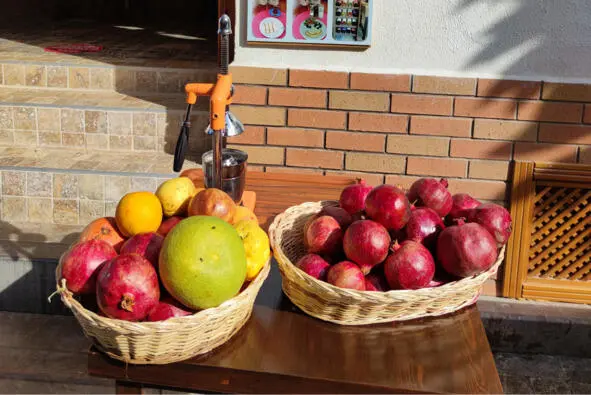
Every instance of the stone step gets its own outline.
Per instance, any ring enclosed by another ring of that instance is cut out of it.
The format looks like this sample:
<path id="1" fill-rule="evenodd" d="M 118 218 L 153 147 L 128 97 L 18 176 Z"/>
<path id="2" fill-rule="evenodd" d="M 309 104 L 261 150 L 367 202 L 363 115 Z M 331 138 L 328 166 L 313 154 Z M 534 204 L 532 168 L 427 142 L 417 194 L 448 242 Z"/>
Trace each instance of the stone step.
<path id="1" fill-rule="evenodd" d="M 185 111 L 184 95 L 155 93 L 129 95 L 111 91 L 74 91 L 65 89 L 55 90 L 32 88 L 0 87 L 0 146 L 25 147 L 43 147 L 113 151 L 161 152 L 173 153 L 180 127 Z M 192 132 L 189 147 L 191 151 L 204 152 L 211 140 L 203 132 L 208 122 L 208 101 L 200 100 L 192 111 Z"/>
<path id="2" fill-rule="evenodd" d="M 172 155 L 164 153 L 127 153 L 87 151 L 78 151 L 67 149 L 31 149 L 6 147 L 0 149 L 1 195 L 0 220 L 10 222 L 53 223 L 63 225 L 83 225 L 95 218 L 113 214 L 118 201 L 125 193 L 142 190 L 155 191 L 158 185 L 165 180 L 177 176 L 172 170 Z M 184 168 L 200 167 L 194 159 L 186 158 Z"/>
<path id="3" fill-rule="evenodd" d="M 115 42 L 109 47 L 98 53 L 70 54 L 44 51 L 50 45 L 63 45 L 69 42 L 62 37 L 57 40 L 43 38 L 34 45 L 21 42 L 18 36 L 11 40 L 11 33 L 5 33 L 0 41 L 0 86 L 23 86 L 54 89 L 85 90 L 106 90 L 124 93 L 147 92 L 175 93 L 182 92 L 185 83 L 214 81 L 217 68 L 216 50 L 207 48 L 200 48 L 183 43 L 184 50 L 189 51 L 191 56 L 174 56 L 183 50 L 176 44 L 167 46 L 157 45 L 146 48 L 127 48 L 117 51 Z M 128 43 L 120 43 L 125 47 Z"/>

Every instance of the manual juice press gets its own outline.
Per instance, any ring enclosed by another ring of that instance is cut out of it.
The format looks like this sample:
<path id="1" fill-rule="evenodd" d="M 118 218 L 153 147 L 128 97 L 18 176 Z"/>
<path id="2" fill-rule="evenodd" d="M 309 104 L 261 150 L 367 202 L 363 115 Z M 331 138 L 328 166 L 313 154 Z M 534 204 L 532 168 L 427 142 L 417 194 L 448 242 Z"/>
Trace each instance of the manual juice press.
<path id="1" fill-rule="evenodd" d="M 222 15 L 219 20 L 218 30 L 219 40 L 219 70 L 216 83 L 189 83 L 185 85 L 188 105 L 184 121 L 181 128 L 175 151 L 174 162 L 174 171 L 179 172 L 182 168 L 187 148 L 190 128 L 190 113 L 199 96 L 208 96 L 210 100 L 210 122 L 204 133 L 212 137 L 212 150 L 202 154 L 202 164 L 205 187 L 221 189 L 229 195 L 236 203 L 249 202 L 249 208 L 254 209 L 255 196 L 254 192 L 245 191 L 246 172 L 248 155 L 244 151 L 225 148 L 225 138 L 239 135 L 244 132 L 244 126 L 229 110 L 234 89 L 229 71 L 229 38 L 232 33 L 230 17 L 226 15 Z"/>

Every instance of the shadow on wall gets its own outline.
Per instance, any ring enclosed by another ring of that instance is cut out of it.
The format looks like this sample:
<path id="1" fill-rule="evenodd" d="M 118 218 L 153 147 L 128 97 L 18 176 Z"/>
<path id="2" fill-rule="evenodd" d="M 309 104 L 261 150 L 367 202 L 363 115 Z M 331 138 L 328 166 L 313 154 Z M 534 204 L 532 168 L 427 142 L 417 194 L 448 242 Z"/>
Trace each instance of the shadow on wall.
<path id="1" fill-rule="evenodd" d="M 17 227 L 4 221 L 0 221 L 0 228 L 3 232 L 0 242 L 0 311 L 23 312 L 41 314 L 70 314 L 56 295 L 52 300 L 52 303 L 48 303 L 47 298 L 55 289 L 55 272 L 58 261 L 57 257 L 66 250 L 68 245 L 72 244 L 78 237 L 79 233 L 72 233 L 65 236 L 58 242 L 48 242 L 45 235 L 38 233 L 26 233 Z M 52 255 L 55 259 L 38 258 Z"/>
<path id="2" fill-rule="evenodd" d="M 591 75 L 588 68 L 591 63 L 591 2 L 584 0 L 527 0 L 513 1 L 481 0 L 459 0 L 455 12 L 463 14 L 474 12 L 481 15 L 510 7 L 508 13 L 491 25 L 483 27 L 475 36 L 478 41 L 485 43 L 465 66 L 466 70 L 497 62 L 501 58 L 512 59 L 501 73 L 509 80 L 516 76 L 531 75 L 535 69 L 536 79 L 563 74 L 588 79 Z M 557 84 L 544 84 L 543 89 L 539 83 L 526 81 L 508 82 L 493 82 L 489 83 L 479 81 L 478 96 L 501 98 L 513 98 L 518 101 L 517 118 L 522 124 L 511 127 L 512 133 L 509 139 L 517 142 L 513 145 L 513 158 L 518 159 L 574 163 L 581 160 L 582 148 L 575 145 L 582 144 L 586 130 L 576 130 L 583 120 L 584 102 L 590 100 L 591 93 L 567 99 L 563 87 Z M 488 108 L 502 104 L 496 101 L 482 102 L 482 111 L 486 112 Z M 513 101 L 506 101 L 507 109 L 515 105 Z M 502 154 L 506 148 L 500 147 L 494 154 Z M 551 63 L 547 61 L 550 52 L 554 56 Z M 575 42 L 574 37 L 583 38 L 583 41 Z M 532 101 L 543 98 L 544 103 Z M 548 145 L 548 143 L 558 143 L 563 145 Z M 509 119 L 505 127 L 510 128 Z"/>

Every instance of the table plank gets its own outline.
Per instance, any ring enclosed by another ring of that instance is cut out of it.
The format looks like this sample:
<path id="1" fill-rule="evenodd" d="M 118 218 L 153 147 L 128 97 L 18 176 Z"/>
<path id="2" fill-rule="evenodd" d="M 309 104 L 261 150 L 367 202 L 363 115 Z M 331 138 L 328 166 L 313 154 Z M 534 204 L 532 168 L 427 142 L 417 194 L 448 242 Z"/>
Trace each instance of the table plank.
<path id="1" fill-rule="evenodd" d="M 478 310 L 473 306 L 448 316 L 407 322 L 358 327 L 341 326 L 311 318 L 300 311 L 282 294 L 280 273 L 274 261 L 269 277 L 258 296 L 251 319 L 239 333 L 227 343 L 207 355 L 171 365 L 127 365 L 113 360 L 92 349 L 89 354 L 89 372 L 93 375 L 141 383 L 181 388 L 194 391 L 204 391 L 250 393 L 375 393 L 398 392 L 463 393 L 502 393 L 502 388 Z M 267 227 L 274 216 L 292 205 L 303 202 L 337 198 L 344 185 L 350 184 L 353 180 L 341 177 L 328 177 L 259 173 L 248 173 L 247 188 L 257 193 L 256 214 Z"/>

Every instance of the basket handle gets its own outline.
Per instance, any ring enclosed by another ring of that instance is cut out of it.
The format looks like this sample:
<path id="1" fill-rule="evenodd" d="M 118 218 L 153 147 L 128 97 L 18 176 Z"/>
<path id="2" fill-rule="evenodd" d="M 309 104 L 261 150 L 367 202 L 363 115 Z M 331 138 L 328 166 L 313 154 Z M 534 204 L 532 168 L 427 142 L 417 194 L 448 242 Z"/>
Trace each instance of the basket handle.
<path id="1" fill-rule="evenodd" d="M 52 298 L 57 294 L 61 295 L 60 296 L 64 295 L 67 297 L 63 298 L 61 298 L 63 303 L 69 308 L 71 308 L 71 304 L 68 299 L 72 296 L 72 293 L 67 289 L 66 284 L 66 279 L 61 278 L 61 282 L 56 283 L 56 291 L 55 291 L 48 296 L 48 302 L 51 303 Z"/>

